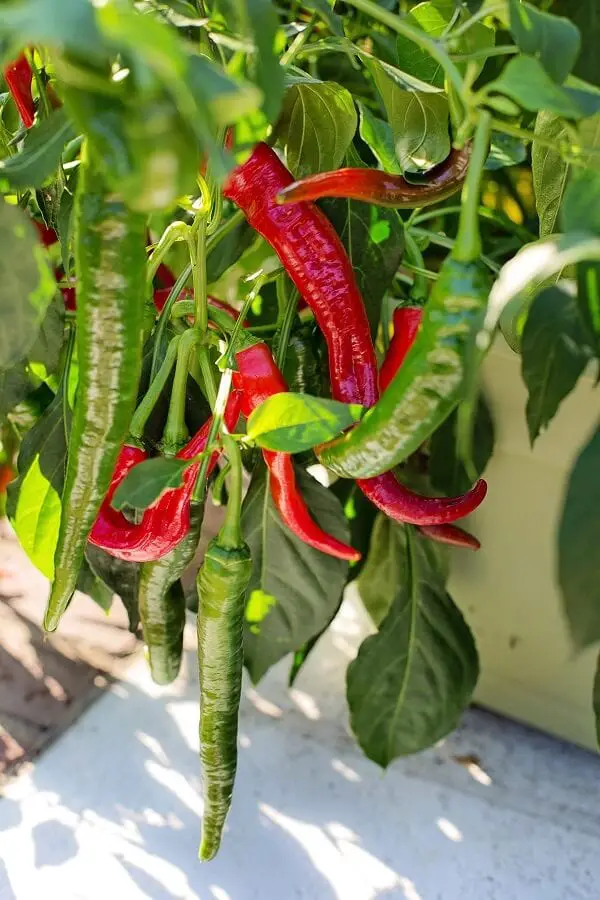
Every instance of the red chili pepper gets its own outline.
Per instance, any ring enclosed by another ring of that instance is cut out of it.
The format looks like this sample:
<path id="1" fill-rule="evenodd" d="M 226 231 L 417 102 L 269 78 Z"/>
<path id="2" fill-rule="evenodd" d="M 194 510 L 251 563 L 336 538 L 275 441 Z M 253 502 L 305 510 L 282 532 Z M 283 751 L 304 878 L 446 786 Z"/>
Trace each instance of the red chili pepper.
<path id="1" fill-rule="evenodd" d="M 237 204 L 243 211 L 249 223 L 274 249 L 300 293 L 314 312 L 316 320 L 328 343 L 333 395 L 335 399 L 372 406 L 377 398 L 377 366 L 368 323 L 351 264 L 340 240 L 331 223 L 315 205 L 306 203 L 280 207 L 275 200 L 277 193 L 292 182 L 293 178 L 272 149 L 260 142 L 246 162 L 234 170 L 224 187 L 224 196 Z"/>
<path id="2" fill-rule="evenodd" d="M 270 488 L 273 500 L 282 520 L 288 528 L 306 544 L 326 554 L 342 559 L 355 561 L 360 559 L 360 553 L 322 530 L 312 517 L 298 488 L 292 456 L 285 453 L 263 450 L 263 457 L 270 473 Z M 242 393 L 242 412 L 247 418 L 266 398 L 289 390 L 287 385 L 273 358 L 270 349 L 263 343 L 258 343 L 236 353 L 235 358 L 239 371 L 234 374 L 234 386 Z"/>
<path id="3" fill-rule="evenodd" d="M 48 247 L 52 246 L 58 242 L 58 237 L 56 231 L 52 228 L 47 227 L 45 224 L 35 219 L 33 223 L 37 230 L 41 241 L 44 247 Z"/>
<path id="4" fill-rule="evenodd" d="M 379 373 L 379 383 L 381 392 L 385 390 L 403 362 L 415 339 L 423 317 L 423 311 L 421 307 L 399 307 L 394 310 L 393 316 L 394 332 L 386 356 Z"/>
<path id="5" fill-rule="evenodd" d="M 375 355 L 364 305 L 347 255 L 331 223 L 314 204 L 304 202 L 289 206 L 279 206 L 276 201 L 276 195 L 292 182 L 292 176 L 273 151 L 266 144 L 259 144 L 246 163 L 234 170 L 224 188 L 224 194 L 242 209 L 251 226 L 273 247 L 299 291 L 313 311 L 328 346 L 330 376 L 333 397 L 347 403 L 359 403 L 368 408 L 378 399 L 378 376 Z M 377 507 L 395 520 L 424 525 L 454 521 L 468 514 L 480 504 L 486 492 L 485 482 L 479 482 L 469 493 L 457 498 L 428 498 L 415 494 L 399 484 L 391 472 L 373 478 L 357 481 L 358 486 Z"/>
<path id="6" fill-rule="evenodd" d="M 155 505 L 146 510 L 139 524 L 130 523 L 122 513 L 112 508 L 111 501 L 118 486 L 133 466 L 148 458 L 144 450 L 126 444 L 121 451 L 109 489 L 90 537 L 90 542 L 118 558 L 135 562 L 148 562 L 157 560 L 169 553 L 186 536 L 190 526 L 190 502 L 200 467 L 200 462 L 190 466 L 184 473 L 182 486 L 164 493 Z M 189 442 L 176 456 L 181 459 L 190 459 L 202 453 L 206 446 L 212 422 L 210 418 Z M 233 430 L 239 417 L 242 397 L 236 391 L 230 395 L 224 417 L 228 430 Z M 216 465 L 220 454 L 216 451 L 210 460 L 209 475 Z"/>
<path id="7" fill-rule="evenodd" d="M 4 78 L 21 117 L 23 124 L 26 128 L 31 128 L 34 123 L 36 110 L 32 95 L 32 87 L 33 73 L 30 65 L 23 53 L 16 60 L 8 64 L 4 69 Z"/>
<path id="8" fill-rule="evenodd" d="M 158 268 L 155 276 L 162 286 L 162 287 L 170 290 L 176 284 L 176 279 L 172 271 L 165 263 L 161 263 Z"/>
<path id="9" fill-rule="evenodd" d="M 8 485 L 9 485 L 16 476 L 16 474 L 12 468 L 8 463 L 2 463 L 0 466 L 0 495 L 4 494 Z"/>
<path id="10" fill-rule="evenodd" d="M 477 538 L 461 528 L 454 525 L 445 524 L 443 525 L 432 525 L 419 527 L 419 531 L 425 536 L 435 541 L 449 545 L 476 551 L 480 549 L 481 545 Z"/>
<path id="11" fill-rule="evenodd" d="M 446 160 L 426 173 L 426 180 L 418 184 L 409 183 L 403 176 L 366 168 L 344 168 L 334 171 L 316 174 L 293 183 L 280 190 L 277 199 L 280 204 L 295 203 L 301 201 L 313 201 L 328 197 L 348 198 L 394 208 L 410 208 L 426 206 L 448 198 L 460 189 L 466 176 L 471 155 L 471 145 L 467 144 L 460 150 L 452 150 Z"/>

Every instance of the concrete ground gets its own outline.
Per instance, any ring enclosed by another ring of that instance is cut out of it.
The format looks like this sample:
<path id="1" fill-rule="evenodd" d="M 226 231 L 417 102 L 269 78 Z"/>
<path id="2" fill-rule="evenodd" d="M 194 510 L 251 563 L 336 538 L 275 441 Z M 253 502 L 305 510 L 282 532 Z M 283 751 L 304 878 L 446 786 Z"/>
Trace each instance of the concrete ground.
<path id="1" fill-rule="evenodd" d="M 256 690 L 248 689 L 241 715 L 239 773 L 233 807 L 220 855 L 213 863 L 200 865 L 196 858 L 201 808 L 197 754 L 197 704 L 192 631 L 183 676 L 168 690 L 153 686 L 141 658 L 32 768 L 9 785 L 0 804 L 0 900 L 35 900 L 39 897 L 84 900 L 358 900 L 397 898 L 424 900 L 596 900 L 600 895 L 600 758 L 479 710 L 468 712 L 460 729 L 438 747 L 416 758 L 397 761 L 385 774 L 362 756 L 347 731 L 342 674 L 364 624 L 354 605 L 347 603 L 332 637 L 324 639 L 291 694 L 285 688 L 287 668 L 277 667 Z"/>

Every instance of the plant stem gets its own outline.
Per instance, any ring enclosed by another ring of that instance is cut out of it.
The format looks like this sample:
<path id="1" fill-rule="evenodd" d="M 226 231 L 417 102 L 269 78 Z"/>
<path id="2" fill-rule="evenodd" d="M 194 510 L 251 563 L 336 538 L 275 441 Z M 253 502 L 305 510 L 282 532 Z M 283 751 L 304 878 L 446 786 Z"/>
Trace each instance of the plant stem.
<path id="1" fill-rule="evenodd" d="M 277 289 L 278 299 L 281 303 L 276 335 L 275 336 L 273 349 L 277 366 L 281 369 L 284 363 L 289 343 L 292 328 L 297 309 L 298 297 L 299 295 L 296 287 L 289 291 L 289 284 L 286 275 L 280 275 L 277 284 Z"/>
<path id="2" fill-rule="evenodd" d="M 523 242 L 528 243 L 537 239 L 537 235 L 535 235 L 522 226 L 514 222 L 506 216 L 488 208 L 480 205 L 478 211 L 479 218 L 485 218 L 494 223 L 508 232 L 520 238 Z M 447 215 L 460 213 L 462 209 L 461 205 L 456 204 L 451 206 L 428 210 L 418 214 L 411 221 L 411 226 L 416 226 L 421 225 L 425 222 Z"/>
<path id="3" fill-rule="evenodd" d="M 219 535 L 219 544 L 227 548 L 236 549 L 244 544 L 241 526 L 241 511 L 243 488 L 243 470 L 241 452 L 236 440 L 228 434 L 223 434 L 223 441 L 224 448 L 231 468 L 228 487 L 229 495 L 224 522 Z"/>
<path id="4" fill-rule="evenodd" d="M 159 362 L 160 350 L 163 341 L 166 328 L 171 316 L 172 309 L 184 286 L 191 273 L 191 263 L 178 277 L 175 284 L 171 290 L 159 318 L 156 329 L 150 379 L 153 381 L 157 374 L 160 366 Z"/>
<path id="5" fill-rule="evenodd" d="M 193 236 L 189 243 L 192 272 L 195 313 L 195 328 L 202 336 L 206 333 L 208 326 L 207 285 L 206 254 L 206 242 L 207 220 L 206 215 L 199 215 L 197 222 L 195 244 Z"/>
<path id="6" fill-rule="evenodd" d="M 155 377 L 151 382 L 146 394 L 133 415 L 129 431 L 131 437 L 137 440 L 142 439 L 145 426 L 157 402 L 159 397 L 167 382 L 174 364 L 177 358 L 180 336 L 176 335 L 169 343 L 165 357 Z"/>
<path id="7" fill-rule="evenodd" d="M 216 400 L 213 412 L 213 416 L 209 433 L 207 439 L 205 455 L 201 465 L 198 477 L 197 488 L 194 493 L 195 497 L 201 502 L 205 500 L 207 483 L 207 475 L 211 456 L 210 449 L 214 443 L 221 427 L 226 406 L 231 389 L 232 377 L 232 369 L 226 369 L 222 375 Z"/>
<path id="8" fill-rule="evenodd" d="M 164 258 L 175 242 L 182 240 L 188 240 L 189 226 L 180 220 L 172 223 L 165 229 L 148 260 L 147 269 L 147 274 L 148 282 L 151 284 L 158 269 Z"/>
<path id="9" fill-rule="evenodd" d="M 282 66 L 288 66 L 293 62 L 297 55 L 303 48 L 309 39 L 317 19 L 317 13 L 313 12 L 311 18 L 302 31 L 295 37 L 290 46 L 281 57 L 280 62 Z"/>
<path id="10" fill-rule="evenodd" d="M 199 339 L 199 334 L 193 329 L 189 329 L 180 337 L 177 352 L 177 361 L 167 420 L 163 434 L 163 444 L 164 452 L 168 454 L 177 452 L 188 437 L 189 433 L 185 421 L 185 410 L 187 382 L 192 352 Z"/>
<path id="11" fill-rule="evenodd" d="M 478 259 L 482 252 L 482 245 L 478 217 L 481 183 L 484 167 L 489 151 L 491 127 L 491 115 L 486 111 L 479 111 L 477 127 L 473 141 L 473 149 L 466 180 L 463 186 L 461 197 L 462 208 L 459 220 L 457 237 L 453 253 L 454 259 L 459 261 L 468 262 Z"/>
<path id="12" fill-rule="evenodd" d="M 463 35 L 474 25 L 483 18 L 505 11 L 505 3 L 500 3 L 494 6 L 488 6 L 485 4 L 476 12 L 471 15 L 469 19 L 455 29 L 447 36 L 447 40 L 449 39 L 453 40 Z"/>
<path id="13" fill-rule="evenodd" d="M 423 255 L 417 244 L 411 231 L 405 229 L 405 248 L 409 261 L 417 268 L 424 270 L 426 269 Z M 414 298 L 423 299 L 428 296 L 428 278 L 421 272 L 417 272 L 415 268 L 415 277 L 411 294 Z"/>
<path id="14" fill-rule="evenodd" d="M 514 45 L 499 45 L 499 46 L 478 50 L 465 54 L 451 54 L 450 57 L 454 63 L 461 63 L 505 55 L 512 55 L 520 52 L 518 47 Z"/>
<path id="15" fill-rule="evenodd" d="M 463 81 L 459 70 L 452 61 L 440 43 L 430 37 L 423 31 L 409 24 L 401 17 L 392 13 L 378 5 L 374 0 L 347 0 L 348 4 L 358 9 L 415 43 L 431 56 L 444 69 L 449 82 L 453 84 L 460 96 L 463 97 Z"/>
<path id="16" fill-rule="evenodd" d="M 427 237 L 436 245 L 452 250 L 456 244 L 456 240 L 429 230 L 416 227 L 411 228 L 413 235 Z M 481 254 L 480 259 L 492 272 L 497 273 L 500 268 L 489 256 Z"/>

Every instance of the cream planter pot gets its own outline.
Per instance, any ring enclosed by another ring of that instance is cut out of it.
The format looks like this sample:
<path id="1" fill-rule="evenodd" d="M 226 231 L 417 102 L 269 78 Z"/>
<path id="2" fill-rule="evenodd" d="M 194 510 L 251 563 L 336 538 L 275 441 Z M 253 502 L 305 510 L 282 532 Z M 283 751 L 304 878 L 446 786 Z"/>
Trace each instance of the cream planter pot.
<path id="1" fill-rule="evenodd" d="M 484 386 L 496 423 L 496 449 L 485 475 L 490 489 L 482 508 L 469 519 L 469 526 L 483 543 L 480 552 L 454 551 L 449 589 L 474 630 L 481 659 L 481 675 L 475 698 L 480 704 L 591 749 L 597 749 L 591 703 L 591 695 L 596 656 L 595 648 L 575 656 L 564 619 L 556 579 L 555 537 L 568 473 L 579 450 L 596 425 L 600 408 L 591 377 L 582 378 L 575 392 L 566 399 L 548 429 L 530 449 L 524 413 L 527 395 L 520 376 L 520 359 L 499 337 L 484 366 Z"/>

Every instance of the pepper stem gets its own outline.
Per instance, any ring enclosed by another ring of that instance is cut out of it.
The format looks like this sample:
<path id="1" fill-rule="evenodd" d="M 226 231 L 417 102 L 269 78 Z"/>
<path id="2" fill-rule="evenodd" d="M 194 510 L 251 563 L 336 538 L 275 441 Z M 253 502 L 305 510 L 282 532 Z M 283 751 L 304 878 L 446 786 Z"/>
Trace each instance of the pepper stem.
<path id="1" fill-rule="evenodd" d="M 155 377 L 151 382 L 146 394 L 134 413 L 130 427 L 130 435 L 134 440 L 141 441 L 146 424 L 167 382 L 174 364 L 177 357 L 180 336 L 176 335 L 170 342 L 162 364 Z"/>
<path id="2" fill-rule="evenodd" d="M 466 180 L 463 186 L 461 198 L 461 210 L 456 241 L 452 254 L 454 259 L 461 262 L 470 262 L 478 260 L 482 251 L 482 246 L 478 215 L 482 177 L 489 150 L 491 126 L 491 115 L 486 111 L 480 111 L 476 130 L 473 142 L 473 149 Z"/>
<path id="3" fill-rule="evenodd" d="M 423 255 L 415 239 L 409 230 L 405 228 L 405 247 L 407 256 L 414 266 L 414 278 L 411 296 L 415 299 L 425 299 L 428 295 L 428 279 L 423 273 L 426 268 Z"/>
<path id="4" fill-rule="evenodd" d="M 299 294 L 295 287 L 290 293 L 288 290 L 289 286 L 286 275 L 282 275 L 278 277 L 277 286 L 277 294 L 279 305 L 279 314 L 278 329 L 274 341 L 274 353 L 277 365 L 281 369 L 284 363 L 289 343 L 292 328 L 297 309 L 298 298 Z"/>
<path id="5" fill-rule="evenodd" d="M 231 389 L 232 379 L 232 373 L 231 369 L 226 369 L 221 378 L 219 389 L 214 408 L 210 430 L 207 437 L 206 448 L 212 447 L 216 439 L 222 424 L 225 410 Z M 205 499 L 206 491 L 207 474 L 210 462 L 210 451 L 205 452 L 204 459 L 201 465 L 198 477 L 198 489 L 195 493 L 196 498 L 201 502 Z"/>
<path id="6" fill-rule="evenodd" d="M 243 470 L 241 453 L 238 443 L 230 434 L 223 434 L 223 443 L 230 467 L 229 487 L 229 495 L 224 522 L 219 535 L 219 545 L 226 549 L 235 549 L 241 547 L 244 543 L 241 525 L 241 511 L 243 488 Z"/>
<path id="7" fill-rule="evenodd" d="M 198 342 L 199 336 L 195 330 L 189 329 L 180 338 L 177 350 L 177 362 L 168 415 L 163 435 L 163 447 L 165 454 L 176 452 L 189 436 L 185 420 L 186 389 L 192 351 Z"/>

